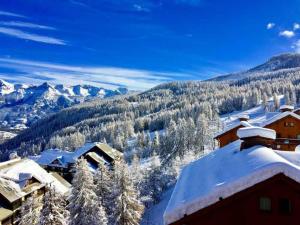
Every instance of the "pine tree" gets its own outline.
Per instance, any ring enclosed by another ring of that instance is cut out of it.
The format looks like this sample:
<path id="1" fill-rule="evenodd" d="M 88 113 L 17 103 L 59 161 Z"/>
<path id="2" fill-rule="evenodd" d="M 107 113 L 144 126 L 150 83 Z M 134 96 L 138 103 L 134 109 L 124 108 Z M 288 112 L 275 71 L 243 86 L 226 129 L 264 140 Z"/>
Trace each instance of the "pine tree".
<path id="1" fill-rule="evenodd" d="M 69 214 L 67 210 L 66 209 L 66 202 L 63 196 L 62 196 L 58 193 L 51 187 L 50 187 L 44 196 L 43 201 L 43 208 L 42 208 L 40 217 L 39 221 L 39 225 L 67 225 L 68 223 Z"/>
<path id="2" fill-rule="evenodd" d="M 144 209 L 144 207 L 139 199 L 139 192 L 135 189 L 133 184 L 129 176 L 128 168 L 124 161 L 121 160 L 115 163 L 115 174 L 114 178 L 117 185 L 115 191 L 116 206 L 115 211 L 115 224 L 120 225 L 139 225 Z"/>
<path id="3" fill-rule="evenodd" d="M 275 110 L 278 110 L 280 106 L 280 102 L 277 95 L 274 93 L 273 98 Z"/>
<path id="4" fill-rule="evenodd" d="M 144 190 L 147 190 L 148 193 L 153 202 L 156 203 L 160 200 L 160 196 L 162 191 L 161 172 L 161 164 L 159 156 L 158 156 L 155 151 L 151 159 L 150 171 L 148 176 L 147 179 L 146 186 L 145 184 Z"/>
<path id="5" fill-rule="evenodd" d="M 152 148 L 153 150 L 157 150 L 158 149 L 160 144 L 160 139 L 159 134 L 156 130 L 154 133 L 154 137 L 152 143 Z"/>
<path id="6" fill-rule="evenodd" d="M 40 211 L 42 205 L 39 198 L 35 195 L 34 195 L 30 197 L 22 204 L 21 211 L 21 213 L 19 225 L 36 225 L 39 223 Z"/>
<path id="7" fill-rule="evenodd" d="M 98 169 L 96 172 L 94 182 L 95 180 L 95 192 L 98 197 L 101 204 L 104 208 L 109 222 L 110 220 L 111 222 L 114 208 L 113 185 L 112 175 L 111 173 L 105 165 L 101 164 L 100 163 Z"/>
<path id="8" fill-rule="evenodd" d="M 71 195 L 69 199 L 70 203 L 68 209 L 69 207 L 71 221 L 70 225 L 107 225 L 107 220 L 106 215 L 104 209 L 101 204 L 101 199 L 96 195 L 95 190 L 95 186 L 93 182 L 93 176 L 88 167 L 87 163 L 85 159 L 82 158 L 77 161 L 76 167 L 76 172 L 74 176 L 72 184 L 73 184 Z"/>

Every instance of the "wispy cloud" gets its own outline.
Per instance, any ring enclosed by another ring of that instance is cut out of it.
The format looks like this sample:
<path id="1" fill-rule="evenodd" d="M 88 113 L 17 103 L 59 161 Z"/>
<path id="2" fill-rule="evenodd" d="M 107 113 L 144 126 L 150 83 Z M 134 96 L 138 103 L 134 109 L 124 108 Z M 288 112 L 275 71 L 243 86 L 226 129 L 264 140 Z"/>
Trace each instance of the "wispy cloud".
<path id="1" fill-rule="evenodd" d="M 292 46 L 292 48 L 296 51 L 294 52 L 300 53 L 300 39 L 296 41 Z"/>
<path id="2" fill-rule="evenodd" d="M 279 33 L 279 36 L 282 36 L 288 38 L 294 37 L 295 35 L 294 31 L 286 30 L 282 31 Z"/>
<path id="3" fill-rule="evenodd" d="M 271 22 L 267 24 L 267 29 L 269 30 L 275 27 L 275 23 L 271 23 Z"/>
<path id="4" fill-rule="evenodd" d="M 21 39 L 27 40 L 44 43 L 46 44 L 65 45 L 66 45 L 66 42 L 60 39 L 55 38 L 47 36 L 44 36 L 36 34 L 25 32 L 21 30 L 3 27 L 0 27 L 0 33 L 10 36 L 15 37 Z"/>
<path id="5" fill-rule="evenodd" d="M 300 24 L 298 23 L 294 23 L 293 26 L 293 30 L 297 30 L 300 29 Z"/>
<path id="6" fill-rule="evenodd" d="M 0 16 L 7 16 L 14 17 L 27 18 L 25 16 L 18 14 L 10 12 L 4 11 L 0 11 Z"/>
<path id="7" fill-rule="evenodd" d="M 23 78 L 25 76 L 27 81 L 32 80 L 29 83 L 48 81 L 57 84 L 61 83 L 70 85 L 82 83 L 109 88 L 115 88 L 121 86 L 125 86 L 134 90 L 142 90 L 150 88 L 163 82 L 167 82 L 183 76 L 188 77 L 190 76 L 186 74 L 142 70 L 113 67 L 89 67 L 73 66 L 26 60 L 21 60 L 4 58 L 0 58 L 0 67 L 13 69 L 19 72 Z M 12 80 L 14 76 L 8 75 L 7 77 Z M 20 76 L 16 78 L 20 81 Z"/>
<path id="8" fill-rule="evenodd" d="M 55 30 L 55 28 L 53 27 L 42 25 L 31 23 L 19 21 L 0 21 L 0 25 L 5 26 L 16 27 L 31 28 L 36 29 L 40 29 Z"/>

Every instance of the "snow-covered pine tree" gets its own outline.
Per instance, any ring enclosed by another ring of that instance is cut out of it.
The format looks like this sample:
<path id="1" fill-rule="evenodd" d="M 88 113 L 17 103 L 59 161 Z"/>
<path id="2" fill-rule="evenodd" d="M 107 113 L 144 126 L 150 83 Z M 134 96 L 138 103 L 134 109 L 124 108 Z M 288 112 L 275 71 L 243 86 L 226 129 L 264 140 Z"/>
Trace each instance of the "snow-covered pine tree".
<path id="1" fill-rule="evenodd" d="M 68 225 L 69 213 L 66 209 L 66 202 L 64 196 L 63 196 L 58 193 L 51 187 L 49 187 L 43 199 L 43 206 L 41 212 L 39 221 L 39 225 Z"/>
<path id="2" fill-rule="evenodd" d="M 139 225 L 144 209 L 143 205 L 139 199 L 139 195 L 138 190 L 135 189 L 132 181 L 129 175 L 128 167 L 123 160 L 120 160 L 115 162 L 115 168 L 114 179 L 117 185 L 116 184 L 115 194 L 116 206 L 114 214 L 115 214 L 115 224 L 120 225 Z"/>
<path id="3" fill-rule="evenodd" d="M 278 110 L 280 107 L 280 102 L 278 97 L 275 92 L 273 95 L 274 106 L 275 110 Z"/>
<path id="4" fill-rule="evenodd" d="M 34 195 L 30 197 L 22 204 L 21 210 L 20 219 L 19 225 L 36 225 L 39 223 L 40 211 L 40 210 L 42 206 L 40 199 L 35 195 Z"/>
<path id="5" fill-rule="evenodd" d="M 106 215 L 107 215 L 108 221 L 112 221 L 112 219 L 114 207 L 113 184 L 112 175 L 111 173 L 105 165 L 101 164 L 100 163 L 98 169 L 96 172 L 94 180 L 95 184 L 95 192 L 98 197 L 101 204 L 104 207 Z"/>
<path id="6" fill-rule="evenodd" d="M 144 178 L 144 174 L 143 170 L 141 166 L 140 160 L 137 154 L 134 154 L 131 164 L 130 169 L 130 175 L 133 183 L 135 187 L 139 190 L 141 187 L 140 188 L 141 182 L 142 182 Z"/>
<path id="7" fill-rule="evenodd" d="M 72 181 L 73 186 L 71 194 L 69 200 L 69 205 L 68 207 L 70 212 L 70 216 L 71 220 L 70 225 L 107 225 L 107 220 L 104 208 L 102 207 L 101 202 L 95 192 L 95 187 L 92 174 L 88 167 L 87 161 L 81 157 L 76 164 L 76 172 Z"/>
<path id="8" fill-rule="evenodd" d="M 155 151 L 151 159 L 150 171 L 148 176 L 147 179 L 146 185 L 143 187 L 145 191 L 146 189 L 148 193 L 148 194 L 154 203 L 156 203 L 160 200 L 160 196 L 162 191 L 162 185 L 161 178 L 162 180 L 161 168 L 161 164 L 159 156 L 158 156 Z"/>
<path id="9" fill-rule="evenodd" d="M 154 137 L 152 143 L 152 148 L 153 150 L 157 150 L 158 149 L 160 144 L 160 139 L 159 134 L 156 130 L 154 133 Z"/>

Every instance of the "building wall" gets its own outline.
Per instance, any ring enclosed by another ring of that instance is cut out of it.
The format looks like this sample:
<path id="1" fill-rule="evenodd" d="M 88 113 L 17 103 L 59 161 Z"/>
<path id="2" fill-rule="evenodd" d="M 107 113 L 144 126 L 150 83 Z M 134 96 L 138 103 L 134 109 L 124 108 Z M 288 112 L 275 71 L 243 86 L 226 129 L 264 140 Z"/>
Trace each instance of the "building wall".
<path id="1" fill-rule="evenodd" d="M 275 149 L 289 151 L 294 151 L 296 147 L 296 146 L 300 144 L 300 121 L 292 116 L 289 116 L 284 118 L 266 126 L 264 127 L 275 130 L 277 135 L 277 139 L 275 140 L 273 148 Z"/>
<path id="2" fill-rule="evenodd" d="M 242 127 L 244 126 L 241 125 L 237 127 L 219 136 L 217 139 L 219 141 L 219 145 L 220 147 L 224 147 L 226 145 L 239 139 L 237 135 L 237 130 Z"/>
<path id="3" fill-rule="evenodd" d="M 299 138 L 300 136 L 300 122 L 299 120 L 291 116 L 288 116 L 284 118 L 275 122 L 264 127 L 275 130 L 277 134 L 277 138 L 284 138 L 297 139 L 297 134 Z M 293 124 L 293 126 L 289 125 L 287 124 Z"/>
<path id="4" fill-rule="evenodd" d="M 267 225 L 273 225 L 277 224 L 288 225 L 294 225 L 299 224 L 300 206 L 300 184 L 294 181 L 282 174 L 279 174 L 265 181 L 232 196 L 222 200 L 210 206 L 183 218 L 181 220 L 174 223 L 171 225 L 198 225 L 202 224 L 209 225 Z M 279 210 L 279 203 L 282 198 L 291 200 L 291 213 L 284 213 Z M 260 197 L 267 197 L 271 199 L 271 211 L 268 212 L 260 210 Z"/>

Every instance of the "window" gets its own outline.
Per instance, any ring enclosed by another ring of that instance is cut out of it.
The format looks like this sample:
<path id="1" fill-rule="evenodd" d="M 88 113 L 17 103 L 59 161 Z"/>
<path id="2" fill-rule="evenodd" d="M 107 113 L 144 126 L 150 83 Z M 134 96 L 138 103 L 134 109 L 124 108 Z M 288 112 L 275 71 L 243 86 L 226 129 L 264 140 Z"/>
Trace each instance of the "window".
<path id="1" fill-rule="evenodd" d="M 271 199 L 267 197 L 260 197 L 259 202 L 259 207 L 261 211 L 267 211 L 267 212 L 271 211 Z"/>
<path id="2" fill-rule="evenodd" d="M 279 149 L 281 148 L 281 145 L 277 145 L 276 148 Z"/>
<path id="3" fill-rule="evenodd" d="M 291 213 L 292 208 L 291 206 L 291 202 L 290 200 L 286 198 L 281 198 L 283 199 L 279 199 L 279 211 L 282 213 L 287 214 Z"/>
<path id="4" fill-rule="evenodd" d="M 284 144 L 289 144 L 289 140 L 287 139 L 288 140 L 284 140 Z"/>
<path id="5" fill-rule="evenodd" d="M 294 127 L 294 123 L 292 122 L 285 122 L 284 125 L 286 127 Z"/>
<path id="6" fill-rule="evenodd" d="M 300 139 L 300 134 L 297 134 L 297 139 Z"/>

